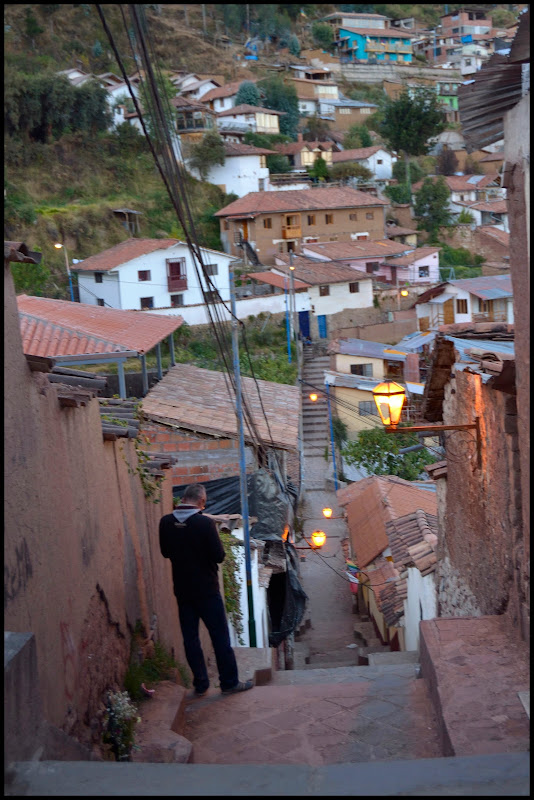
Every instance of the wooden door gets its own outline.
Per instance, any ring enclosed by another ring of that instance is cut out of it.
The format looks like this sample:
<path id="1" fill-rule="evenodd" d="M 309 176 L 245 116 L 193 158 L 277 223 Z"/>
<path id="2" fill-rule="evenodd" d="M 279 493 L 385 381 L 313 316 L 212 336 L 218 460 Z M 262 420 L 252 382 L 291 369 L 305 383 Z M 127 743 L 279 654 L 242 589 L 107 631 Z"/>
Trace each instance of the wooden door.
<path id="1" fill-rule="evenodd" d="M 446 301 L 443 305 L 443 324 L 450 324 L 455 322 L 454 311 L 454 298 Z"/>

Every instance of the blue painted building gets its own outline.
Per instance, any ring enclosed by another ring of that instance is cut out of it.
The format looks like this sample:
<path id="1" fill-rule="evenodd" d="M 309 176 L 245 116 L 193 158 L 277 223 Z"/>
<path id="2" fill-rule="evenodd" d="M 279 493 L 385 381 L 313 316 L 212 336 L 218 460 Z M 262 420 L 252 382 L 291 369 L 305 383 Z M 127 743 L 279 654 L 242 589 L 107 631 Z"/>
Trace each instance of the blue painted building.
<path id="1" fill-rule="evenodd" d="M 347 62 L 396 63 L 411 63 L 413 58 L 412 38 L 406 32 L 390 29 L 377 30 L 360 28 L 340 27 L 336 43 L 341 60 Z"/>

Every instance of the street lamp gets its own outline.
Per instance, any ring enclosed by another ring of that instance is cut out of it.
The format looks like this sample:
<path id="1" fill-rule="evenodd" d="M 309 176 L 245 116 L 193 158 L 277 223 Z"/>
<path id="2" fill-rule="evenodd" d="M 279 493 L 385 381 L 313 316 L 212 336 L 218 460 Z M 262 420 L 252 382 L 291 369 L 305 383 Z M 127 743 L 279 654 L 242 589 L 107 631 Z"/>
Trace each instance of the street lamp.
<path id="1" fill-rule="evenodd" d="M 401 413 L 406 396 L 405 389 L 397 383 L 389 381 L 380 384 L 373 389 L 373 395 L 379 414 L 387 433 L 422 433 L 424 437 L 436 436 L 445 431 L 457 431 L 474 430 L 476 434 L 477 463 L 479 468 L 481 467 L 481 443 L 480 418 L 476 417 L 474 423 L 453 425 L 442 425 L 412 426 L 405 428 L 397 428 Z"/>
<path id="2" fill-rule="evenodd" d="M 72 279 L 68 259 L 67 249 L 65 245 L 61 243 L 55 243 L 54 246 L 57 250 L 58 249 L 64 248 L 65 257 L 65 261 L 69 284 L 71 301 L 74 302 L 74 295 L 73 290 Z"/>
<path id="3" fill-rule="evenodd" d="M 303 537 L 307 544 L 306 546 L 295 546 L 295 549 L 309 549 L 316 550 L 321 548 L 325 544 L 327 537 L 324 531 L 320 530 L 314 530 L 311 535 L 311 543 L 303 534 Z"/>

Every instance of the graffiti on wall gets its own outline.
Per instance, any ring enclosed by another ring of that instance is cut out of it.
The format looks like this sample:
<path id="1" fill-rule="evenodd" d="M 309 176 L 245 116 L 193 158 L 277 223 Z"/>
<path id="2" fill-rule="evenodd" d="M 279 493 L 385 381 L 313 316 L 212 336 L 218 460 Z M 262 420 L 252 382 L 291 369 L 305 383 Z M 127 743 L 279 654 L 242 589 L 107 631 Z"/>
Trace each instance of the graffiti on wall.
<path id="1" fill-rule="evenodd" d="M 15 546 L 14 553 L 6 557 L 6 562 L 4 566 L 4 606 L 17 597 L 20 592 L 24 590 L 33 574 L 32 564 L 28 545 L 24 537 L 19 545 Z"/>

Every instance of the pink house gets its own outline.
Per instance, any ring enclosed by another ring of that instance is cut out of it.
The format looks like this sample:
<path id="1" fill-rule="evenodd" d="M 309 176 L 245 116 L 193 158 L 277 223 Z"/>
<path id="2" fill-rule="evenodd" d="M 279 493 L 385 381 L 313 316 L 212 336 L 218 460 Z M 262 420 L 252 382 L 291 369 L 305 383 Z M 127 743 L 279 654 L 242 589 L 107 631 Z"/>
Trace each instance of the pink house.
<path id="1" fill-rule="evenodd" d="M 388 258 L 382 269 L 378 271 L 377 275 L 383 275 L 385 280 L 395 285 L 403 283 L 416 284 L 435 284 L 440 282 L 439 263 L 439 255 L 440 247 L 426 246 L 416 248 L 406 255 Z"/>

